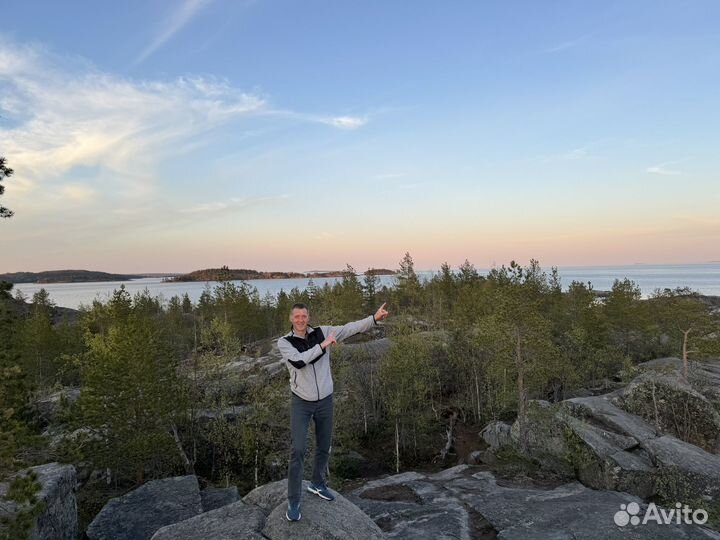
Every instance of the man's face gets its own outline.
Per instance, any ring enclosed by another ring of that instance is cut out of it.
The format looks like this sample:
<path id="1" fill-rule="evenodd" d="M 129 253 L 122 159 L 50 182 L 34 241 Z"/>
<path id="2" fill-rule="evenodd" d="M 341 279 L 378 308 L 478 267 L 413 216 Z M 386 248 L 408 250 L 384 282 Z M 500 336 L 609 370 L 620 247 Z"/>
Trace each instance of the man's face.
<path id="1" fill-rule="evenodd" d="M 293 326 L 294 331 L 301 333 L 305 332 L 309 321 L 309 314 L 307 310 L 303 309 L 296 308 L 291 311 L 290 320 Z"/>

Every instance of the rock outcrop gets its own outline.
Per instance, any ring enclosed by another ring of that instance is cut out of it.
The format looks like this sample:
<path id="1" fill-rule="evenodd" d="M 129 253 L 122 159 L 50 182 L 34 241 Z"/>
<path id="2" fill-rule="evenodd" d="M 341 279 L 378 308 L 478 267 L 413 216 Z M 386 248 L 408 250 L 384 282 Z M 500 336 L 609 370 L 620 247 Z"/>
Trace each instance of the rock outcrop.
<path id="1" fill-rule="evenodd" d="M 253 490 L 241 500 L 237 500 L 237 490 L 233 488 L 209 489 L 200 493 L 195 475 L 152 481 L 125 495 L 111 500 L 98 515 L 87 530 L 89 540 L 197 540 L 201 539 L 226 540 L 278 540 L 292 538 L 342 540 L 380 540 L 384 537 L 378 526 L 356 506 L 339 494 L 334 502 L 325 501 L 306 492 L 307 482 L 303 485 L 302 518 L 299 522 L 288 522 L 285 516 L 287 505 L 286 480 L 274 482 Z"/>
<path id="2" fill-rule="evenodd" d="M 285 540 L 299 538 L 306 540 L 381 540 L 385 537 L 379 527 L 360 509 L 342 496 L 338 494 L 336 499 L 332 502 L 324 501 L 318 497 L 306 497 L 302 505 L 302 519 L 297 522 L 289 522 L 286 518 L 286 500 L 278 505 L 270 514 L 262 531 L 263 536 L 271 540 Z"/>
<path id="3" fill-rule="evenodd" d="M 78 523 L 77 502 L 75 492 L 76 487 L 75 468 L 71 465 L 55 463 L 51 463 L 31 468 L 37 473 L 42 487 L 37 498 L 44 503 L 44 509 L 37 520 L 30 540 L 50 539 L 54 540 L 75 539 L 78 533 Z"/>
<path id="4" fill-rule="evenodd" d="M 75 540 L 78 536 L 78 521 L 77 502 L 75 493 L 76 485 L 76 474 L 73 466 L 56 463 L 50 463 L 29 468 L 37 474 L 41 488 L 36 497 L 42 505 L 42 510 L 36 519 L 29 536 L 30 540 Z M 0 517 L 12 517 L 19 507 L 10 501 L 3 501 L 0 507 Z M 8 482 L 0 483 L 0 498 L 7 493 Z"/>
<path id="5" fill-rule="evenodd" d="M 687 379 L 683 376 L 681 359 L 675 358 L 663 358 L 638 365 L 642 372 L 624 387 L 611 395 L 615 404 L 627 411 L 640 416 L 658 430 L 669 434 L 700 447 L 710 452 L 720 454 L 720 363 L 708 361 L 700 362 L 696 361 L 690 362 Z"/>
<path id="6" fill-rule="evenodd" d="M 512 444 L 511 429 L 511 424 L 499 421 L 495 421 L 488 424 L 480 433 L 480 437 L 493 449 L 498 449 L 507 445 Z"/>
<path id="7" fill-rule="evenodd" d="M 280 540 L 292 538 L 315 540 L 327 539 L 331 540 L 356 539 L 379 540 L 384 538 L 381 530 L 368 516 L 343 496 L 338 493 L 334 501 L 325 501 L 306 492 L 307 482 L 303 486 L 303 497 L 301 505 L 302 519 L 297 522 L 288 522 L 285 516 L 287 505 L 287 481 L 283 480 L 257 488 L 243 498 L 244 502 L 256 505 L 267 513 L 267 519 L 262 531 L 263 536 L 271 540 Z"/>
<path id="8" fill-rule="evenodd" d="M 643 525 L 617 525 L 614 517 L 631 503 L 636 503 L 642 517 L 647 507 L 639 498 L 622 492 L 592 490 L 577 482 L 566 483 L 549 490 L 498 484 L 492 473 L 464 464 L 434 475 L 406 473 L 371 482 L 354 491 L 347 497 L 372 517 L 385 533 L 386 538 L 401 539 L 446 539 L 461 540 L 497 538 L 507 540 L 556 539 L 560 540 L 669 539 L 720 539 L 719 533 L 697 525 L 647 523 Z"/>
<path id="9" fill-rule="evenodd" d="M 709 453 L 698 447 L 657 431 L 640 417 L 623 410 L 612 403 L 612 398 L 599 397 L 573 398 L 557 405 L 531 402 L 524 453 L 545 467 L 568 476 L 575 476 L 587 486 L 598 489 L 626 491 L 644 498 L 657 496 L 666 499 L 702 499 L 717 502 L 720 492 L 720 456 Z"/>
<path id="10" fill-rule="evenodd" d="M 481 540 L 495 538 L 507 540 L 534 539 L 612 540 L 619 539 L 720 539 L 720 533 L 697 524 L 651 522 L 643 524 L 628 523 L 632 516 L 643 517 L 648 506 L 639 497 L 623 492 L 593 490 L 575 481 L 549 487 L 523 486 L 498 481 L 492 473 L 477 467 L 462 465 L 434 474 L 409 472 L 371 481 L 332 502 L 325 501 L 303 491 L 302 518 L 299 522 L 288 522 L 285 515 L 287 501 L 286 481 L 273 482 L 253 490 L 242 499 L 202 513 L 198 505 L 200 497 L 193 487 L 195 477 L 181 477 L 151 482 L 124 496 L 129 506 L 118 510 L 119 503 L 110 505 L 112 512 L 103 510 L 105 525 L 113 514 L 118 521 L 104 529 L 106 539 L 126 538 L 160 540 L 277 540 L 295 538 L 306 540 L 383 539 Z M 158 514 L 180 517 L 197 510 L 194 516 L 158 527 Z M 232 490 L 215 490 L 213 498 L 217 496 L 232 497 Z M 188 512 L 187 505 L 178 505 L 179 500 L 192 501 Z M 152 510 L 137 506 L 142 499 Z M 132 511 L 140 512 L 133 520 L 127 517 Z M 150 493 L 156 496 L 152 505 L 148 499 Z M 178 508 L 184 506 L 186 512 L 177 512 Z M 148 537 L 148 528 L 156 529 Z"/>
<path id="11" fill-rule="evenodd" d="M 661 359 L 641 365 L 641 373 L 626 386 L 601 396 L 576 397 L 554 404 L 543 401 L 531 401 L 528 408 L 528 418 L 522 438 L 517 421 L 510 429 L 515 449 L 545 468 L 568 478 L 576 478 L 589 488 L 627 492 L 645 499 L 702 503 L 714 513 L 720 511 L 720 455 L 708 451 L 720 433 L 720 418 L 712 393 L 720 383 L 720 365 L 716 363 L 694 363 L 687 381 L 680 372 L 681 362 L 677 359 Z M 495 444 L 497 425 L 492 423 L 482 432 Z M 677 432 L 687 435 L 686 441 L 676 437 Z M 703 381 L 703 391 L 698 390 L 698 381 Z"/>
<path id="12" fill-rule="evenodd" d="M 155 540 L 266 540 L 260 533 L 265 522 L 265 515 L 258 507 L 246 504 L 241 501 L 232 503 L 199 515 L 178 523 L 160 528 L 151 538 Z"/>
<path id="13" fill-rule="evenodd" d="M 239 494 L 236 486 L 230 486 L 226 488 L 208 488 L 200 492 L 202 507 L 204 513 L 233 503 L 239 501 Z"/>
<path id="14" fill-rule="evenodd" d="M 198 482 L 196 476 L 188 475 L 151 481 L 120 497 L 111 499 L 89 525 L 86 534 L 90 540 L 149 540 L 157 530 L 164 526 L 186 520 L 203 512 Z"/>

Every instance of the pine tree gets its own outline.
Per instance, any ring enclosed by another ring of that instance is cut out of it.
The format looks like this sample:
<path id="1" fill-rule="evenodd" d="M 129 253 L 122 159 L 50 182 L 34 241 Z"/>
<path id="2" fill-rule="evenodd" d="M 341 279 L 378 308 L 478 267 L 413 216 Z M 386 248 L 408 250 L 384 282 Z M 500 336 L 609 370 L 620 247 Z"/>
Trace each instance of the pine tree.
<path id="1" fill-rule="evenodd" d="M 467 284 L 472 283 L 480 279 L 480 275 L 474 265 L 472 264 L 466 259 L 460 266 L 458 270 L 458 274 L 459 280 L 461 284 Z"/>
<path id="2" fill-rule="evenodd" d="M 691 353 L 701 353 L 704 347 L 710 352 L 714 352 L 717 347 L 717 339 L 711 339 L 720 329 L 717 318 L 713 316 L 708 306 L 703 303 L 698 294 L 687 288 L 679 288 L 672 290 L 657 291 L 653 296 L 653 304 L 658 307 L 662 329 L 670 335 L 677 338 L 677 351 L 683 360 L 683 374 L 687 379 L 688 373 L 688 360 Z"/>
<path id="3" fill-rule="evenodd" d="M 417 437 L 423 435 L 432 419 L 434 406 L 433 397 L 436 392 L 436 382 L 438 378 L 438 363 L 432 360 L 432 349 L 427 339 L 417 335 L 398 335 L 393 340 L 393 344 L 380 363 L 379 378 L 385 404 L 392 426 L 395 442 L 395 471 L 399 472 L 404 452 L 412 441 L 413 453 L 417 454 Z"/>
<path id="4" fill-rule="evenodd" d="M 189 297 L 188 293 L 184 293 L 182 299 L 182 312 L 186 314 L 191 313 L 192 313 L 193 307 L 192 302 Z"/>
<path id="5" fill-rule="evenodd" d="M 488 371 L 490 376 L 501 389 L 501 398 L 508 399 L 514 389 L 521 448 L 526 446 L 527 407 L 531 389 L 543 385 L 549 377 L 558 375 L 559 352 L 553 342 L 550 322 L 543 316 L 543 297 L 549 293 L 547 278 L 535 261 L 525 268 L 512 261 L 510 267 L 492 271 L 490 275 L 493 311 L 479 319 L 476 330 L 478 344 L 489 353 Z"/>
<path id="6" fill-rule="evenodd" d="M 397 285 L 396 292 L 398 299 L 398 303 L 400 307 L 412 309 L 419 303 L 421 294 L 421 285 L 414 268 L 414 262 L 409 252 L 407 252 L 399 263 L 399 268 L 396 274 Z"/>
<path id="7" fill-rule="evenodd" d="M 23 363 L 29 375 L 34 379 L 36 386 L 40 387 L 53 385 L 56 372 L 54 361 L 59 352 L 56 335 L 53 326 L 52 310 L 55 304 L 50 300 L 49 293 L 42 288 L 32 296 L 32 306 L 30 316 L 22 323 L 22 351 Z"/>
<path id="8" fill-rule="evenodd" d="M 4 193 L 5 187 L 1 182 L 5 179 L 13 175 L 14 171 L 6 165 L 7 161 L 5 157 L 0 157 L 0 196 Z M 0 205 L 0 218 L 9 218 L 13 216 L 14 212 L 7 208 Z"/>
<path id="9" fill-rule="evenodd" d="M 613 284 L 610 294 L 606 298 L 603 311 L 608 325 L 609 336 L 613 344 L 625 355 L 639 360 L 643 337 L 641 333 L 645 324 L 641 302 L 641 292 L 639 286 L 630 279 L 626 278 L 622 280 L 616 279 Z"/>
<path id="10" fill-rule="evenodd" d="M 362 287 L 364 305 L 364 311 L 368 313 L 375 309 L 377 304 L 377 297 L 380 280 L 379 277 L 368 268 L 365 274 Z"/>
<path id="11" fill-rule="evenodd" d="M 19 365 L 20 360 L 19 347 L 16 339 L 19 323 L 10 292 L 12 284 L 5 282 L 0 282 L 0 440 L 4 441 L 0 447 L 0 479 L 21 465 L 18 454 L 22 446 L 22 442 L 29 434 L 28 427 L 22 419 L 24 410 L 27 404 L 29 389 L 25 373 Z"/>
<path id="12" fill-rule="evenodd" d="M 440 272 L 434 279 L 435 284 L 439 288 L 440 298 L 439 305 L 437 310 L 440 316 L 444 318 L 447 317 L 456 298 L 457 290 L 457 286 L 456 279 L 448 263 L 442 263 Z"/>
<path id="13" fill-rule="evenodd" d="M 351 265 L 347 264 L 342 276 L 342 280 L 334 293 L 335 293 L 339 314 L 338 315 L 338 321 L 356 320 L 363 316 L 364 312 L 363 305 L 363 292 L 361 284 L 357 277 L 355 270 Z"/>
<path id="14" fill-rule="evenodd" d="M 19 334 L 19 323 L 11 295 L 12 284 L 0 281 L 0 442 L 0 481 L 5 480 L 11 473 L 15 473 L 10 481 L 7 492 L 0 498 L 0 503 L 4 506 L 11 505 L 16 509 L 13 513 L 0 519 L 0 540 L 14 540 L 26 538 L 36 517 L 43 508 L 35 496 L 41 488 L 34 473 L 16 473 L 18 469 L 27 465 L 23 457 L 31 447 L 37 445 L 37 437 L 33 437 L 30 425 L 29 405 L 30 389 L 26 375 L 19 364 L 20 359 L 19 348 L 16 338 Z"/>
<path id="15" fill-rule="evenodd" d="M 98 467 L 111 469 L 118 479 L 141 483 L 146 476 L 164 476 L 177 470 L 184 462 L 186 470 L 191 467 L 177 439 L 176 423 L 185 413 L 184 388 L 179 379 L 170 341 L 174 338 L 165 334 L 158 318 L 148 312 L 148 302 L 138 297 L 139 302 L 134 304 L 125 288 L 116 291 L 104 310 L 108 313 L 107 325 L 99 333 L 87 328 L 86 339 L 89 350 L 82 363 L 81 370 L 83 389 L 79 402 L 83 423 L 94 431 L 96 437 L 89 444 L 86 458 Z"/>

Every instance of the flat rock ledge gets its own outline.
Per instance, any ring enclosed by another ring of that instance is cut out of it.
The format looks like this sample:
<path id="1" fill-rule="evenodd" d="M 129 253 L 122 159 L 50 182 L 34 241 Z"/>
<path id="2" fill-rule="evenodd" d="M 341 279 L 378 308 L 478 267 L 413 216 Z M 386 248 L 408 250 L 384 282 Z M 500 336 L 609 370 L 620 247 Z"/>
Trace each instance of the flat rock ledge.
<path id="1" fill-rule="evenodd" d="M 643 517 L 648 507 L 640 498 L 627 493 L 589 489 L 578 482 L 570 482 L 551 489 L 538 489 L 498 484 L 492 473 L 467 465 L 460 465 L 434 475 L 404 473 L 368 483 L 349 494 L 347 498 L 364 510 L 382 529 L 386 538 L 416 540 L 425 539 L 482 540 L 495 538 L 505 540 L 565 540 L 668 539 L 720 539 L 720 533 L 698 525 L 659 524 L 653 521 L 637 525 L 629 524 L 622 526 L 615 523 L 615 516 L 633 502 L 639 508 L 638 516 Z"/>
<path id="2" fill-rule="evenodd" d="M 285 516 L 287 505 L 287 481 L 283 480 L 264 485 L 250 492 L 241 500 L 158 530 L 151 540 L 198 540 L 202 539 L 225 540 L 272 540 L 291 539 L 314 540 L 380 540 L 384 538 L 382 531 L 365 513 L 339 493 L 335 501 L 325 501 L 306 491 L 308 483 L 304 481 L 301 508 L 302 520 L 290 523 Z"/>
<path id="3" fill-rule="evenodd" d="M 197 477 L 191 475 L 152 481 L 122 496 L 110 500 L 90 524 L 86 533 L 89 540 L 272 540 L 291 539 L 314 540 L 380 540 L 385 538 L 381 529 L 367 514 L 339 493 L 335 501 L 326 501 L 306 491 L 308 483 L 304 482 L 301 508 L 302 520 L 290 523 L 286 518 L 287 498 L 287 480 L 265 484 L 247 494 L 243 500 L 237 500 L 237 488 L 213 488 L 200 492 Z"/>
<path id="4" fill-rule="evenodd" d="M 110 499 L 90 524 L 86 532 L 88 540 L 149 540 L 156 531 L 162 527 L 188 519 L 203 512 L 197 476 L 192 475 L 151 481 L 122 496 Z"/>

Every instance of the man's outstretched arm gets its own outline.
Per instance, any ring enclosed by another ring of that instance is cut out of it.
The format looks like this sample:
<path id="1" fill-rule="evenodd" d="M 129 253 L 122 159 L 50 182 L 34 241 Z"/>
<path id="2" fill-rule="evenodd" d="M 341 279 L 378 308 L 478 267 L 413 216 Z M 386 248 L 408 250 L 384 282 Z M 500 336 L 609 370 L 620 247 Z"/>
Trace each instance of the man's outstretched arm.
<path id="1" fill-rule="evenodd" d="M 341 326 L 333 326 L 321 327 L 324 333 L 326 334 L 334 332 L 337 343 L 340 342 L 360 332 L 365 332 L 374 326 L 379 322 L 387 318 L 390 313 L 385 309 L 386 303 L 384 303 L 376 312 L 375 314 L 355 322 L 351 322 Z"/>

